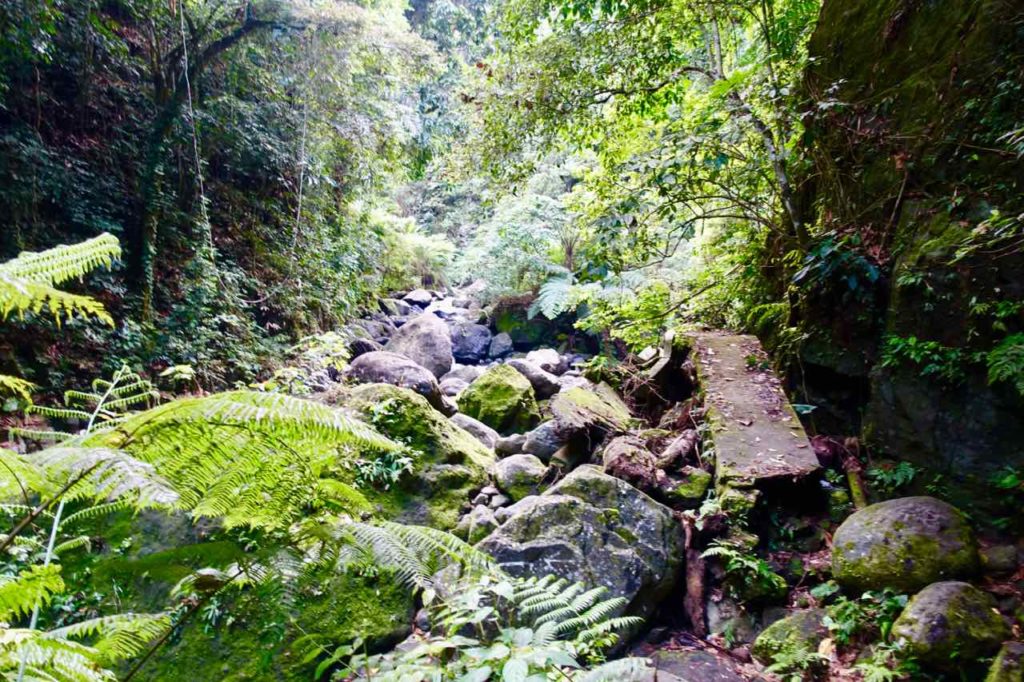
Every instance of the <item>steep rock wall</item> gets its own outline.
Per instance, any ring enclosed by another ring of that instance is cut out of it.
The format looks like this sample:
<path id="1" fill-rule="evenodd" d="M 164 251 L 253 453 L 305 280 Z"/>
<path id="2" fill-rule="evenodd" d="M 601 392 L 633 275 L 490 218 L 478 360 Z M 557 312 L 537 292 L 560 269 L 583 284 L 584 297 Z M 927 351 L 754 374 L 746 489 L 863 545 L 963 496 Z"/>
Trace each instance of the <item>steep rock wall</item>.
<path id="1" fill-rule="evenodd" d="M 797 310 L 801 326 L 812 335 L 802 356 L 808 382 L 808 400 L 823 405 L 820 418 L 837 417 L 859 429 L 876 450 L 941 470 L 984 476 L 1005 465 L 1024 466 L 1024 399 L 1011 380 L 989 381 L 988 366 L 991 351 L 1024 330 L 1024 257 L 1007 242 L 992 242 L 993 226 L 984 224 L 995 208 L 1004 216 L 1018 216 L 1024 209 L 1024 163 L 1004 135 L 1024 125 L 1024 5 L 1013 0 L 826 0 L 811 45 L 805 87 L 811 106 L 804 149 L 808 159 L 802 198 L 809 220 L 839 248 L 832 258 L 838 285 L 815 287 Z"/>

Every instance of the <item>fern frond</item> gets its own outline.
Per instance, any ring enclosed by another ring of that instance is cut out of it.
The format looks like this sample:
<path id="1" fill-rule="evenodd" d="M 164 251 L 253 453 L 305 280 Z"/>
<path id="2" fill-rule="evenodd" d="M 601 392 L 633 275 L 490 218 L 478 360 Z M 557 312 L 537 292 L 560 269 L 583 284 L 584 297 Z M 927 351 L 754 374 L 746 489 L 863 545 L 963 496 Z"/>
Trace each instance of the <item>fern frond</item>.
<path id="1" fill-rule="evenodd" d="M 44 442 L 64 442 L 72 439 L 74 435 L 63 432 L 31 429 L 19 427 L 11 427 L 8 432 L 13 436 Z"/>
<path id="2" fill-rule="evenodd" d="M 648 659 L 638 658 L 624 658 L 605 663 L 579 675 L 574 678 L 575 682 L 639 682 L 650 675 L 650 663 Z"/>
<path id="3" fill-rule="evenodd" d="M 572 294 L 574 286 L 573 274 L 564 268 L 558 268 L 556 273 L 547 279 L 540 288 L 537 297 L 531 304 L 528 310 L 528 315 L 531 319 L 539 313 L 550 319 L 554 319 L 572 307 Z"/>
<path id="4" fill-rule="evenodd" d="M 0 265 L 0 318 L 6 319 L 12 312 L 23 313 L 28 310 L 37 313 L 46 308 L 58 321 L 79 314 L 85 317 L 94 317 L 113 326 L 113 321 L 100 302 L 90 297 L 68 293 L 55 287 L 69 280 L 83 277 L 89 271 L 101 266 L 109 267 L 121 253 L 117 238 L 105 233 L 97 237 L 78 244 L 60 246 L 38 253 L 24 252 L 14 259 Z"/>
<path id="5" fill-rule="evenodd" d="M 79 548 L 84 547 L 88 550 L 91 547 L 90 536 L 82 535 L 70 539 L 60 543 L 54 547 L 53 552 L 57 557 L 60 557 L 62 553 L 74 550 Z"/>
<path id="6" fill-rule="evenodd" d="M 53 596 L 64 589 L 64 583 L 60 576 L 60 567 L 52 565 L 46 567 L 37 565 L 21 571 L 17 576 L 0 576 L 0 621 L 8 621 L 27 614 L 37 607 L 49 603 Z"/>
<path id="7" fill-rule="evenodd" d="M 8 500 L 21 498 L 25 499 L 30 491 L 41 492 L 50 488 L 48 477 L 31 460 L 28 456 L 0 447 L 0 499 Z M 14 505 L 5 505 L 4 509 L 13 508 Z"/>
<path id="8" fill-rule="evenodd" d="M 135 614 L 127 613 L 91 619 L 42 633 L 42 639 L 76 639 L 87 638 L 93 641 L 93 646 L 101 662 L 108 665 L 136 656 L 143 652 L 150 641 L 164 633 L 171 624 L 168 614 Z"/>
<path id="9" fill-rule="evenodd" d="M 123 451 L 100 447 L 74 447 L 56 446 L 41 451 L 32 455 L 32 462 L 43 468 L 51 479 L 59 479 L 74 483 L 65 495 L 65 499 L 89 498 L 98 499 L 107 498 L 114 499 L 129 495 L 141 506 L 170 506 L 177 502 L 178 494 L 165 479 L 158 475 L 151 464 L 136 459 Z"/>
<path id="10" fill-rule="evenodd" d="M 329 484 L 318 483 L 323 472 L 341 457 L 360 451 L 394 451 L 402 447 L 347 413 L 323 404 L 282 394 L 234 391 L 202 397 L 177 400 L 129 417 L 112 430 L 84 437 L 78 444 L 121 448 L 141 460 L 152 464 L 161 475 L 173 482 L 180 495 L 179 506 L 190 510 L 196 516 L 222 517 L 227 528 L 242 525 L 276 528 L 289 525 L 301 512 L 301 502 L 313 500 L 315 492 L 327 490 Z"/>
<path id="11" fill-rule="evenodd" d="M 80 420 L 87 421 L 91 416 L 91 414 L 82 410 L 71 408 L 60 408 L 33 404 L 27 408 L 27 412 L 53 418 L 72 420 Z"/>
<path id="12" fill-rule="evenodd" d="M 115 512 L 131 508 L 133 505 L 131 500 L 125 499 L 119 499 L 112 502 L 94 505 L 88 507 L 74 512 L 65 516 L 62 522 L 62 526 L 71 526 L 75 523 L 80 521 L 93 519 L 109 515 Z"/>
<path id="13" fill-rule="evenodd" d="M 31 397 L 31 389 L 36 386 L 32 383 L 14 376 L 0 374 L 0 395 L 6 394 L 16 396 L 29 401 Z"/>

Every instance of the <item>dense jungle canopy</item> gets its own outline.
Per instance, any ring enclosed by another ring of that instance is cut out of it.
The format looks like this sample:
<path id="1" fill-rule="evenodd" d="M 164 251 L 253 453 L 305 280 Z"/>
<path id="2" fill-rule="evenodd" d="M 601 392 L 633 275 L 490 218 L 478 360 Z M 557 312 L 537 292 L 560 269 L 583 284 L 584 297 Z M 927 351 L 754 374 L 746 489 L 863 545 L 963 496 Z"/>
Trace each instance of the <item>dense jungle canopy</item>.
<path id="1" fill-rule="evenodd" d="M 334 680 L 414 682 L 924 680 L 1024 681 L 1024 6 L 1016 0 L 3 0 L 0 12 L 0 676 L 19 682 Z"/>

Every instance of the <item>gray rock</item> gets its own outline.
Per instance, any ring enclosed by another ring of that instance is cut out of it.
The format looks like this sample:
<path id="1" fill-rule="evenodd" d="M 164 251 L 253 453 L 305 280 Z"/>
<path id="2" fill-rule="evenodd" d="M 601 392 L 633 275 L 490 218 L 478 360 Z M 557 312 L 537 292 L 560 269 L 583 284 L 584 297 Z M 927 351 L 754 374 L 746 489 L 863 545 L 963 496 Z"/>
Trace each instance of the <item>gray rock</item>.
<path id="1" fill-rule="evenodd" d="M 511 502 L 510 498 L 502 494 L 498 494 L 491 497 L 489 507 L 493 510 L 509 505 Z"/>
<path id="2" fill-rule="evenodd" d="M 454 409 L 450 402 L 445 400 L 434 375 L 407 357 L 386 351 L 373 351 L 361 355 L 351 362 L 346 375 L 360 384 L 384 383 L 410 389 L 427 399 L 431 406 L 447 415 L 454 414 Z"/>
<path id="3" fill-rule="evenodd" d="M 665 649 L 657 651 L 652 658 L 652 665 L 657 672 L 647 680 L 661 682 L 670 682 L 668 675 L 683 682 L 744 682 L 747 678 L 741 676 L 737 670 L 736 663 L 727 656 L 710 650 L 676 650 Z"/>
<path id="4" fill-rule="evenodd" d="M 513 501 L 518 501 L 528 496 L 538 494 L 547 473 L 548 469 L 537 457 L 527 454 L 515 454 L 499 460 L 495 465 L 494 476 L 498 487 L 510 496 Z"/>
<path id="5" fill-rule="evenodd" d="M 500 435 L 493 429 L 479 421 L 469 416 L 462 413 L 457 413 L 451 417 L 452 422 L 472 435 L 484 445 L 489 448 L 493 448 Z"/>
<path id="6" fill-rule="evenodd" d="M 360 319 L 352 321 L 352 325 L 362 328 L 371 338 L 379 342 L 385 341 L 391 337 L 396 330 L 395 326 L 385 317 L 384 320 L 370 319 Z"/>
<path id="7" fill-rule="evenodd" d="M 997 575 L 1006 575 L 1014 573 L 1018 567 L 1018 552 L 1016 546 L 1012 545 L 996 545 L 984 548 L 981 552 L 981 561 L 985 572 Z"/>
<path id="8" fill-rule="evenodd" d="M 956 508 L 938 499 L 920 496 L 895 499 L 872 505 L 851 515 L 834 533 L 832 563 L 834 577 L 841 585 L 857 590 L 874 590 L 888 587 L 911 593 L 937 581 L 972 576 L 977 572 L 979 561 L 974 535 L 967 521 Z"/>
<path id="9" fill-rule="evenodd" d="M 553 455 L 563 446 L 567 444 L 575 429 L 555 420 L 551 420 L 541 424 L 525 435 L 525 439 L 521 446 L 521 452 L 533 455 L 545 462 L 550 461 Z"/>
<path id="10" fill-rule="evenodd" d="M 436 301 L 428 306 L 425 310 L 425 312 L 432 314 L 443 320 L 453 323 L 466 321 L 470 311 L 453 306 L 449 298 L 441 301 Z"/>
<path id="11" fill-rule="evenodd" d="M 999 649 L 1001 643 L 1010 636 L 1010 631 L 999 614 L 995 611 L 996 604 L 991 596 L 967 583 L 955 581 L 944 581 L 930 585 L 913 597 L 893 625 L 891 633 L 894 640 L 903 644 L 909 654 L 921 661 L 939 668 L 945 668 L 993 654 Z"/>
<path id="12" fill-rule="evenodd" d="M 538 399 L 549 398 L 560 390 L 561 386 L 558 377 L 544 370 L 528 360 L 514 358 L 506 361 L 508 365 L 514 368 L 529 380 L 534 389 L 535 394 Z"/>
<path id="13" fill-rule="evenodd" d="M 420 314 L 396 331 L 385 347 L 385 350 L 406 356 L 427 369 L 436 377 L 440 377 L 450 371 L 453 362 L 451 336 L 448 327 L 436 316 L 428 314 Z"/>
<path id="14" fill-rule="evenodd" d="M 486 370 L 482 366 L 466 365 L 455 363 L 449 372 L 442 376 L 441 380 L 449 378 L 457 378 L 469 384 L 476 380 Z"/>
<path id="15" fill-rule="evenodd" d="M 684 544 L 682 532 L 671 511 L 622 481 L 606 475 L 598 467 L 586 465 L 578 468 L 542 495 L 527 497 L 502 510 L 507 519 L 498 529 L 480 543 L 480 549 L 487 552 L 507 571 L 515 575 L 536 575 L 553 574 L 570 580 L 608 587 L 608 595 L 627 599 L 627 613 L 646 616 L 671 592 L 680 574 Z"/>
<path id="16" fill-rule="evenodd" d="M 491 496 L 499 494 L 501 491 L 496 487 L 492 485 L 488 485 L 483 487 L 480 492 L 487 495 Z"/>
<path id="17" fill-rule="evenodd" d="M 492 339 L 491 333 L 487 326 L 465 322 L 453 324 L 451 328 L 452 351 L 455 361 L 463 363 L 479 363 L 487 358 Z"/>
<path id="18" fill-rule="evenodd" d="M 488 353 L 490 358 L 502 358 L 512 353 L 514 349 L 512 339 L 509 334 L 502 332 L 493 336 Z"/>
<path id="19" fill-rule="evenodd" d="M 391 298 L 384 298 L 379 303 L 382 312 L 392 317 L 406 317 L 414 314 L 416 311 L 412 305 L 402 300 Z"/>
<path id="20" fill-rule="evenodd" d="M 543 348 L 529 351 L 526 356 L 526 360 L 544 370 L 557 376 L 565 373 L 569 367 L 568 361 L 555 350 L 550 348 Z"/>
<path id="21" fill-rule="evenodd" d="M 417 289 L 405 295 L 402 299 L 406 303 L 419 308 L 426 308 L 433 300 L 433 295 L 428 291 L 424 289 Z"/>
<path id="22" fill-rule="evenodd" d="M 481 506 L 479 505 L 487 506 L 490 501 L 490 495 L 486 493 L 480 492 L 472 499 L 471 503 L 472 505 Z"/>
<path id="23" fill-rule="evenodd" d="M 500 456 L 505 456 L 523 453 L 523 447 L 527 438 L 527 434 L 512 434 L 499 438 L 495 445 L 495 451 Z"/>
<path id="24" fill-rule="evenodd" d="M 442 393 L 446 396 L 453 397 L 457 397 L 461 392 L 467 388 L 469 384 L 461 379 L 455 378 L 442 378 L 439 384 Z"/>
<path id="25" fill-rule="evenodd" d="M 355 338 L 348 342 L 347 347 L 349 352 L 350 360 L 357 358 L 364 354 L 377 351 L 381 351 L 383 348 L 379 343 L 372 339 L 366 338 Z"/>
<path id="26" fill-rule="evenodd" d="M 483 505 L 477 505 L 466 515 L 460 521 L 454 533 L 471 544 L 475 544 L 485 537 L 499 526 L 493 511 L 488 507 Z"/>

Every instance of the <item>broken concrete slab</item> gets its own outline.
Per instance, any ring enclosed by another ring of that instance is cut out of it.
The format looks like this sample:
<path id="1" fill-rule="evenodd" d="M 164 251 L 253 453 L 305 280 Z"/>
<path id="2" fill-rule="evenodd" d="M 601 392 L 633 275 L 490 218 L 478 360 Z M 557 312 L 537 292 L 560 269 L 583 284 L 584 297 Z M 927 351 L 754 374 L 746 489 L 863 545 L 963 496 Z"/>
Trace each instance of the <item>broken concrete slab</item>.
<path id="1" fill-rule="evenodd" d="M 718 488 L 755 489 L 765 482 L 790 480 L 796 482 L 821 469 L 805 431 L 782 389 L 780 380 L 767 363 L 767 356 L 756 337 L 748 335 L 734 335 L 722 332 L 698 332 L 689 337 L 712 433 L 716 463 L 716 483 Z"/>

